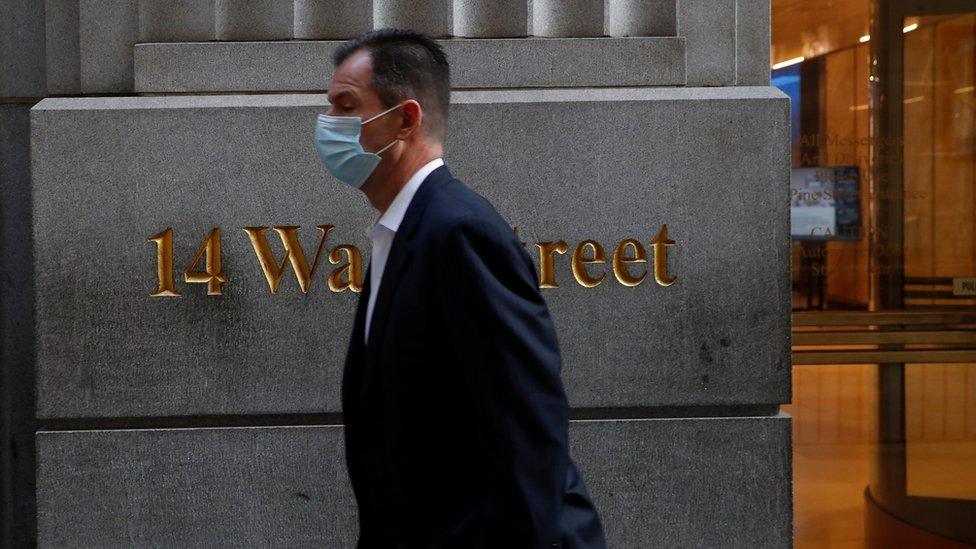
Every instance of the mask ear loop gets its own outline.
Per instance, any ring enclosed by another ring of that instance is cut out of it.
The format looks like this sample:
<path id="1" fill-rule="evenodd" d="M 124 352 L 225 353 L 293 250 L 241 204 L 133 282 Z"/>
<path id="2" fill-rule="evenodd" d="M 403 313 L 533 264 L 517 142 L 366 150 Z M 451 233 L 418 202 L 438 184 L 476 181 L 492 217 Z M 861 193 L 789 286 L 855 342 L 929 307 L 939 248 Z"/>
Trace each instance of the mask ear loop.
<path id="1" fill-rule="evenodd" d="M 383 112 L 378 114 L 364 122 L 362 122 L 362 126 L 363 125 L 382 116 L 403 105 L 406 102 L 403 102 L 390 108 Z M 391 143 L 379 150 L 372 153 L 378 155 L 386 150 L 395 144 L 400 139 L 394 139 Z"/>
<path id="2" fill-rule="evenodd" d="M 367 120 L 362 122 L 362 126 L 390 112 L 403 105 L 403 102 L 390 108 L 372 117 Z"/>
<path id="3" fill-rule="evenodd" d="M 402 107 L 406 101 L 398 105 L 394 105 L 388 109 L 372 117 L 368 120 L 359 125 L 363 126 L 366 125 L 387 113 L 395 109 Z M 394 139 L 390 144 L 377 151 L 373 153 L 377 155 L 396 144 L 399 139 Z"/>
<path id="4" fill-rule="evenodd" d="M 372 154 L 376 154 L 378 155 L 388 149 L 400 140 L 398 139 L 394 139 L 391 143 L 379 150 Z"/>

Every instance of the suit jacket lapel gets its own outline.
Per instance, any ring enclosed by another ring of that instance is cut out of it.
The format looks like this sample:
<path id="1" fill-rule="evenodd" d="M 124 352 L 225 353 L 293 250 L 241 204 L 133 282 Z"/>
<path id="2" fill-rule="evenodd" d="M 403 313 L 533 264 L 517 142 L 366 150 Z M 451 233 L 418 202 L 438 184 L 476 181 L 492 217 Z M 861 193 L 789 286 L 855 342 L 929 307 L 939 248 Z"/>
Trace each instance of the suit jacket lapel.
<path id="1" fill-rule="evenodd" d="M 379 357 L 379 351 L 386 332 L 387 320 L 392 299 L 395 294 L 398 282 L 410 263 L 412 252 L 409 243 L 420 222 L 423 212 L 436 188 L 454 178 L 445 164 L 431 172 L 419 186 L 408 207 L 396 233 L 382 274 L 382 278 L 371 318 L 369 338 L 366 346 L 363 377 L 360 393 L 360 401 L 365 395 L 366 389 Z M 361 299 L 369 297 L 364 295 Z"/>

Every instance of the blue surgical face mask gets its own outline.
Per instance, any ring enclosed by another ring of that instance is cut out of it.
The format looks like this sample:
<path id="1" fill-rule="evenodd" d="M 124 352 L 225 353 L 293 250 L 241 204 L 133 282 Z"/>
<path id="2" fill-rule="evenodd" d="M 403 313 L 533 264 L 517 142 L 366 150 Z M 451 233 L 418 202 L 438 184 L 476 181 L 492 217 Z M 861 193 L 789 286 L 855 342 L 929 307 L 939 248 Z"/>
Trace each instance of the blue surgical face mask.
<path id="1" fill-rule="evenodd" d="M 365 152 L 360 142 L 361 130 L 362 126 L 387 114 L 404 104 L 401 103 L 364 121 L 358 116 L 338 116 L 318 114 L 315 136 L 315 143 L 321 160 L 331 174 L 341 181 L 359 189 L 383 158 L 378 155 L 396 143 L 397 138 L 377 152 Z"/>

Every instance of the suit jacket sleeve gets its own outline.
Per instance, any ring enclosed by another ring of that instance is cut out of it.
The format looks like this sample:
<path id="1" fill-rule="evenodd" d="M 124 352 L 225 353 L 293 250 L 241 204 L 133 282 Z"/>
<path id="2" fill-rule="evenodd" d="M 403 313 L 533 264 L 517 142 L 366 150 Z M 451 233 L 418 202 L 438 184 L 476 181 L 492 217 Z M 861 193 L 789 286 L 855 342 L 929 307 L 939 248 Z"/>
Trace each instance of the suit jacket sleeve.
<path id="1" fill-rule="evenodd" d="M 440 305 L 456 368 L 460 368 L 466 395 L 475 412 L 477 437 L 491 463 L 487 481 L 494 498 L 487 511 L 484 539 L 488 546 L 548 547 L 559 540 L 559 525 L 567 463 L 568 404 L 560 376 L 561 360 L 553 322 L 538 287 L 534 264 L 507 225 L 486 219 L 465 217 L 445 237 L 441 252 Z"/>

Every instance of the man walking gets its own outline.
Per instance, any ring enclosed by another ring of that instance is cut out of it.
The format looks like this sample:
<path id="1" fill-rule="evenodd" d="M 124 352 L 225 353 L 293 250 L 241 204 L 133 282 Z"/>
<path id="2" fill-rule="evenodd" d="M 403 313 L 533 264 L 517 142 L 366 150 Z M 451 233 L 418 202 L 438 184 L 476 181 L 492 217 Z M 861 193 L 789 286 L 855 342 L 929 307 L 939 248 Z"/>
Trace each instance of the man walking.
<path id="1" fill-rule="evenodd" d="M 604 548 L 602 525 L 581 477 L 567 450 L 568 404 L 560 376 L 561 358 L 553 322 L 538 287 L 535 266 L 508 225 L 489 202 L 453 176 L 442 160 L 450 103 L 449 63 L 440 46 L 427 36 L 407 29 L 379 29 L 346 42 L 334 54 L 335 71 L 329 92 L 330 110 L 317 118 L 315 145 L 326 168 L 339 180 L 360 189 L 380 214 L 368 232 L 373 250 L 359 302 L 343 375 L 342 396 L 348 470 L 359 508 L 360 548 Z"/>

